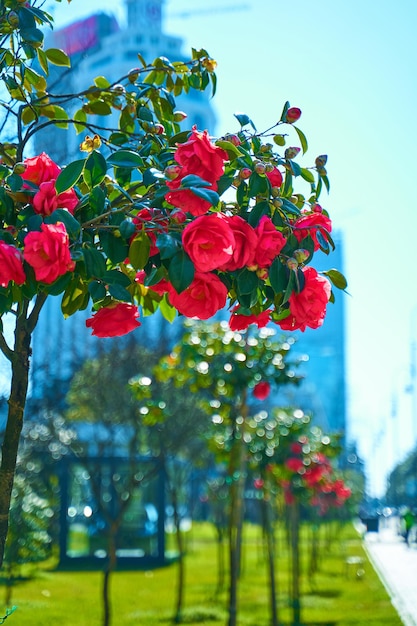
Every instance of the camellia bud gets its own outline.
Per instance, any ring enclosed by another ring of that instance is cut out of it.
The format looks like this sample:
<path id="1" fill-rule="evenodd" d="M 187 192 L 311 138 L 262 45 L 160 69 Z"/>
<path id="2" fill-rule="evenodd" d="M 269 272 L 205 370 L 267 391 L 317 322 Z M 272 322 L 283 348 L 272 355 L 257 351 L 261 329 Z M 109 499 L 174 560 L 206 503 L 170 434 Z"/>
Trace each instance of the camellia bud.
<path id="1" fill-rule="evenodd" d="M 261 174 L 261 175 L 265 174 L 266 168 L 264 163 L 262 162 L 259 162 L 255 163 L 254 169 L 257 174 Z"/>
<path id="2" fill-rule="evenodd" d="M 126 90 L 125 91 L 125 87 L 121 84 L 117 84 L 113 86 L 113 91 L 114 91 L 120 94 L 124 94 Z"/>
<path id="3" fill-rule="evenodd" d="M 272 163 L 267 163 L 265 167 L 266 169 L 265 168 L 266 173 L 270 173 L 270 172 L 274 171 L 275 167 Z"/>
<path id="4" fill-rule="evenodd" d="M 155 127 L 154 130 L 155 134 L 160 135 L 164 133 L 165 132 L 165 128 L 162 124 L 158 123 L 154 125 L 156 126 Z"/>
<path id="5" fill-rule="evenodd" d="M 323 211 L 323 209 L 320 204 L 316 203 L 314 203 L 311 207 L 311 211 L 315 212 L 316 213 L 322 213 Z"/>
<path id="6" fill-rule="evenodd" d="M 181 111 L 174 111 L 173 116 L 174 121 L 176 122 L 180 122 L 184 121 L 187 117 L 187 115 L 185 112 Z"/>
<path id="7" fill-rule="evenodd" d="M 224 140 L 229 142 L 236 146 L 239 146 L 241 143 L 241 141 L 237 134 L 228 134 L 226 136 L 225 134 Z"/>
<path id="8" fill-rule="evenodd" d="M 286 142 L 285 141 L 285 136 L 281 134 L 278 134 L 273 137 L 273 141 L 278 145 L 280 146 L 284 146 Z"/>
<path id="9" fill-rule="evenodd" d="M 300 109 L 296 107 L 292 107 L 287 110 L 286 117 L 286 122 L 292 124 L 296 122 L 301 117 L 301 113 L 302 113 Z"/>
<path id="10" fill-rule="evenodd" d="M 281 199 L 275 198 L 273 201 L 273 205 L 275 208 L 279 208 L 283 206 L 283 203 Z"/>
<path id="11" fill-rule="evenodd" d="M 320 155 L 315 159 L 315 163 L 317 168 L 324 168 L 327 162 L 327 155 Z"/>
<path id="12" fill-rule="evenodd" d="M 267 279 L 269 275 L 267 268 L 260 268 L 256 271 L 256 275 L 262 280 L 267 280 Z"/>
<path id="13" fill-rule="evenodd" d="M 183 210 L 179 209 L 174 209 L 171 213 L 170 215 L 171 221 L 175 222 L 173 223 L 181 224 L 185 222 L 187 218 L 186 214 Z"/>
<path id="14" fill-rule="evenodd" d="M 178 177 L 180 173 L 182 168 L 178 165 L 170 165 L 165 168 L 164 173 L 166 177 L 170 180 L 174 180 Z"/>
<path id="15" fill-rule="evenodd" d="M 134 83 L 137 79 L 139 75 L 140 71 L 140 69 L 138 68 L 134 68 L 130 70 L 128 74 L 128 80 L 132 83 Z"/>
<path id="16" fill-rule="evenodd" d="M 303 263 L 307 260 L 310 255 L 310 253 L 305 249 L 298 249 L 294 251 L 294 257 L 299 264 Z"/>
<path id="17" fill-rule="evenodd" d="M 287 260 L 286 264 L 288 268 L 289 269 L 295 271 L 298 269 L 298 265 L 299 265 L 296 259 L 292 257 L 291 257 Z"/>
<path id="18" fill-rule="evenodd" d="M 298 147 L 290 147 L 285 150 L 285 158 L 290 160 L 296 157 L 299 153 L 301 149 Z"/>
<path id="19" fill-rule="evenodd" d="M 24 163 L 20 162 L 19 162 L 17 163 L 16 163 L 13 169 L 13 172 L 18 175 L 22 174 L 24 173 L 26 169 L 26 165 Z"/>
<path id="20" fill-rule="evenodd" d="M 252 170 L 248 168 L 242 168 L 239 173 L 239 177 L 243 180 L 245 180 L 249 178 L 252 174 Z"/>
<path id="21" fill-rule="evenodd" d="M 280 194 L 280 188 L 278 187 L 272 187 L 271 190 L 271 194 L 273 198 L 277 198 Z"/>

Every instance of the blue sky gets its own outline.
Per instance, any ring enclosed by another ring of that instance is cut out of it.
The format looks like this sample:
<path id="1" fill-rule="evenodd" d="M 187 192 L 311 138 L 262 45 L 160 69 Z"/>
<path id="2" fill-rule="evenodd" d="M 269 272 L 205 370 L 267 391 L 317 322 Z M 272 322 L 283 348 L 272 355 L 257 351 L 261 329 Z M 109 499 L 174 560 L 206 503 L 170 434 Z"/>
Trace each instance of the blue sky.
<path id="1" fill-rule="evenodd" d="M 304 111 L 299 123 L 311 145 L 304 164 L 311 165 L 318 154 L 327 154 L 332 193 L 321 202 L 330 211 L 335 227 L 342 231 L 344 239 L 345 273 L 348 279 L 350 296 L 345 296 L 347 305 L 348 405 L 351 438 L 356 438 L 361 452 L 369 462 L 371 490 L 381 492 L 386 470 L 409 451 L 417 434 L 417 412 L 411 394 L 404 391 L 410 383 L 411 344 L 417 341 L 417 247 L 415 241 L 417 210 L 415 198 L 417 126 L 417 47 L 415 35 L 417 8 L 415 1 L 355 0 L 347 2 L 299 0 L 293 3 L 280 0 L 236 0 L 212 1 L 209 14 L 206 2 L 195 0 L 168 0 L 165 4 L 165 31 L 184 38 L 184 53 L 192 47 L 205 47 L 218 62 L 218 93 L 214 100 L 220 134 L 237 129 L 233 113 L 242 110 L 253 119 L 258 129 L 267 128 L 279 118 L 283 103 L 287 100 Z M 55 7 L 56 25 L 60 26 L 98 10 L 105 10 L 123 19 L 123 2 L 114 0 L 74 0 Z M 396 417 L 392 417 L 392 407 L 395 399 Z M 187 19 L 178 15 L 189 10 Z"/>

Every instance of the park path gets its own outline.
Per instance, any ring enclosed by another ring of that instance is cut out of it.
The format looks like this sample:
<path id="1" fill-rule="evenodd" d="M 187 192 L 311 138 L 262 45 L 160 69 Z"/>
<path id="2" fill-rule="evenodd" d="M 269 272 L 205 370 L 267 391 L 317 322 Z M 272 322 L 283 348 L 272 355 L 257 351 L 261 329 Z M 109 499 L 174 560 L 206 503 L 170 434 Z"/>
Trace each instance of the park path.
<path id="1" fill-rule="evenodd" d="M 367 532 L 364 536 L 364 546 L 373 565 L 389 594 L 393 605 L 396 609 L 405 626 L 417 626 L 417 544 L 413 543 L 409 548 L 398 532 L 398 518 L 381 518 L 378 532 Z"/>

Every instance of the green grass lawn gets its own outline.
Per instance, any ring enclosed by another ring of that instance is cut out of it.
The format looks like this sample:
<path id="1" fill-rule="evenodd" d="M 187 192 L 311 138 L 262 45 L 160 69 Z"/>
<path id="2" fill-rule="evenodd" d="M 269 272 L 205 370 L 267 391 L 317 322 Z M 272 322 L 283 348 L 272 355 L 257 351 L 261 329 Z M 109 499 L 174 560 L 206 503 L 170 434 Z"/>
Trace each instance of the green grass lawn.
<path id="1" fill-rule="evenodd" d="M 302 620 L 304 624 L 336 624 L 340 626 L 401 626 L 401 621 L 391 604 L 386 592 L 368 560 L 358 537 L 350 525 L 343 527 L 338 539 L 329 543 L 322 537 L 319 572 L 312 578 L 303 573 L 302 581 Z M 99 626 L 101 622 L 101 584 L 102 576 L 100 572 L 66 572 L 43 569 L 34 577 L 15 586 L 12 601 L 18 608 L 7 620 L 6 626 Z M 115 572 L 111 585 L 113 626 L 149 626 L 169 623 L 173 615 L 175 595 L 177 564 L 149 571 Z M 188 546 L 186 561 L 186 584 L 184 622 L 191 625 L 204 624 L 223 626 L 226 622 L 226 591 L 216 595 L 217 571 L 217 552 L 214 528 L 209 525 L 195 525 L 187 538 Z M 268 626 L 270 622 L 267 570 L 259 527 L 245 526 L 243 567 L 239 596 L 239 626 Z M 290 624 L 291 616 L 288 607 L 288 565 L 285 542 L 282 534 L 277 535 L 277 564 L 279 572 L 279 616 L 281 621 Z M 364 557 L 363 571 L 357 576 L 357 567 L 346 568 L 346 558 L 353 555 Z M 303 572 L 307 569 L 308 537 L 303 533 Z M 0 606 L 4 607 L 4 598 L 0 596 Z"/>

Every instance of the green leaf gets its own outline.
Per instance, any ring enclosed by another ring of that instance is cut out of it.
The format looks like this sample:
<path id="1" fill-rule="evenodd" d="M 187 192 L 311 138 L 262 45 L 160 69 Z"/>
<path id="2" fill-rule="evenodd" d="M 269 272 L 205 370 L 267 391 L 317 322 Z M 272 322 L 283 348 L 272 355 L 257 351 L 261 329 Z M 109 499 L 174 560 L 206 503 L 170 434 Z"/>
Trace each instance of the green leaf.
<path id="1" fill-rule="evenodd" d="M 83 175 L 84 180 L 87 185 L 92 188 L 100 184 L 103 180 L 106 174 L 107 170 L 107 164 L 104 156 L 100 153 L 94 150 L 87 158 L 85 164 Z"/>
<path id="2" fill-rule="evenodd" d="M 256 128 L 251 120 L 248 115 L 241 113 L 235 113 L 234 115 L 242 127 L 246 126 L 247 125 L 251 125 L 252 127 L 255 131 L 256 133 Z"/>
<path id="3" fill-rule="evenodd" d="M 47 58 L 53 65 L 65 67 L 71 67 L 71 62 L 68 56 L 64 51 L 60 49 L 51 48 L 44 51 Z"/>
<path id="4" fill-rule="evenodd" d="M 157 237 L 156 241 L 156 245 L 160 252 L 161 259 L 168 259 L 173 257 L 179 250 L 180 246 L 180 242 L 169 234 L 162 233 Z"/>
<path id="5" fill-rule="evenodd" d="M 60 173 L 57 178 L 55 186 L 57 194 L 61 194 L 74 186 L 78 181 L 83 171 L 87 159 L 81 159 L 72 162 L 65 167 Z"/>
<path id="6" fill-rule="evenodd" d="M 272 263 L 269 270 L 269 280 L 271 285 L 273 289 L 276 294 L 283 292 L 286 288 L 288 283 L 289 274 L 288 269 L 281 261 L 277 256 Z"/>
<path id="7" fill-rule="evenodd" d="M 259 279 L 255 272 L 252 272 L 246 269 L 245 269 L 238 273 L 237 280 L 237 286 L 239 294 L 243 295 L 250 294 L 258 288 L 259 284 Z"/>
<path id="8" fill-rule="evenodd" d="M 309 170 L 305 168 L 300 168 L 300 174 L 303 179 L 312 184 L 314 184 L 315 180 L 313 173 Z"/>
<path id="9" fill-rule="evenodd" d="M 110 115 L 112 112 L 111 106 L 106 102 L 102 100 L 97 99 L 90 102 L 88 104 L 89 111 L 97 115 L 104 116 Z"/>
<path id="10" fill-rule="evenodd" d="M 337 270 L 333 269 L 332 270 L 328 270 L 322 273 L 333 283 L 333 285 L 339 289 L 346 289 L 347 285 L 347 281 L 343 274 Z"/>
<path id="11" fill-rule="evenodd" d="M 108 290 L 110 294 L 114 299 L 125 302 L 132 302 L 132 296 L 129 291 L 120 285 L 116 284 L 112 285 L 109 285 Z"/>
<path id="12" fill-rule="evenodd" d="M 84 247 L 82 250 L 86 270 L 87 278 L 102 278 L 106 271 L 106 262 L 104 257 L 102 253 L 98 250 L 94 248 L 90 247 Z"/>
<path id="13" fill-rule="evenodd" d="M 85 123 L 87 122 L 87 115 L 83 109 L 80 109 L 74 113 L 73 119 L 77 122 L 81 122 L 79 124 L 75 123 L 74 126 L 77 134 L 79 134 L 84 131 L 86 127 Z"/>
<path id="14" fill-rule="evenodd" d="M 130 262 L 134 269 L 138 270 L 144 268 L 149 258 L 150 246 L 151 245 L 150 240 L 145 231 L 141 231 L 143 232 L 138 233 L 131 243 L 129 247 L 128 256 Z"/>
<path id="15" fill-rule="evenodd" d="M 78 237 L 81 229 L 81 225 L 78 221 L 68 210 L 59 208 L 55 210 L 48 216 L 44 219 L 45 223 L 51 224 L 55 224 L 59 222 L 63 222 L 69 236 L 71 240 L 76 240 Z"/>
<path id="16" fill-rule="evenodd" d="M 169 279 L 177 292 L 180 293 L 186 289 L 192 282 L 194 278 L 195 270 L 194 266 L 188 255 L 183 250 L 179 250 L 171 259 L 168 270 Z"/>
<path id="17" fill-rule="evenodd" d="M 111 83 L 103 76 L 99 76 L 95 78 L 94 77 L 94 82 L 95 86 L 99 88 L 99 89 L 106 90 L 111 86 Z"/>
<path id="18" fill-rule="evenodd" d="M 129 249 L 127 243 L 120 237 L 116 237 L 112 232 L 106 231 L 100 231 L 99 236 L 103 249 L 105 253 L 112 262 L 116 264 L 124 261 L 128 256 L 128 251 Z"/>
<path id="19" fill-rule="evenodd" d="M 218 140 L 217 142 L 216 140 L 216 145 L 226 151 L 231 161 L 235 158 L 237 158 L 242 155 L 238 148 L 232 142 L 223 140 Z"/>
<path id="20" fill-rule="evenodd" d="M 303 153 L 304 154 L 307 152 L 308 148 L 308 143 L 306 138 L 303 132 L 297 127 L 293 125 L 293 127 L 297 133 L 298 137 L 299 137 Z"/>
<path id="21" fill-rule="evenodd" d="M 288 100 L 284 105 L 280 119 L 281 122 L 285 122 L 288 109 L 290 108 L 290 103 Z"/>
<path id="22" fill-rule="evenodd" d="M 218 193 L 212 190 L 207 189 L 203 188 L 190 187 L 190 191 L 195 195 L 210 203 L 214 209 L 218 204 L 220 199 Z"/>
<path id="23" fill-rule="evenodd" d="M 143 160 L 139 154 L 133 151 L 129 150 L 123 150 L 123 149 L 115 152 L 110 155 L 107 159 L 107 163 L 112 166 L 130 168 L 139 168 L 144 165 Z"/>
<path id="24" fill-rule="evenodd" d="M 113 285 L 119 285 L 125 287 L 125 288 L 131 285 L 131 280 L 126 274 L 119 270 L 114 269 L 106 271 L 104 275 L 103 274 L 103 279 L 106 284 Z"/>
<path id="25" fill-rule="evenodd" d="M 249 193 L 250 197 L 254 197 L 260 194 L 266 193 L 268 190 L 268 180 L 266 176 L 262 176 L 254 172 L 253 172 L 249 179 Z"/>
<path id="26" fill-rule="evenodd" d="M 89 292 L 82 280 L 78 276 L 70 282 L 65 291 L 61 304 L 61 309 L 65 318 L 73 314 L 79 310 L 85 309 L 89 300 Z"/>
<path id="27" fill-rule="evenodd" d="M 256 227 L 261 217 L 265 215 L 269 215 L 270 211 L 270 207 L 268 201 L 261 201 L 256 204 L 248 214 L 248 222 L 252 227 Z"/>
<path id="28" fill-rule="evenodd" d="M 159 304 L 159 308 L 163 316 L 168 322 L 172 323 L 176 317 L 177 313 L 176 309 L 169 304 L 167 298 L 164 296 L 160 302 Z"/>
<path id="29" fill-rule="evenodd" d="M 91 281 L 88 285 L 88 290 L 93 301 L 97 302 L 104 299 L 106 295 L 106 289 L 103 283 L 99 281 Z"/>
<path id="30" fill-rule="evenodd" d="M 301 213 L 297 206 L 290 201 L 286 198 L 281 198 L 283 211 L 287 214 L 299 216 L 301 215 Z"/>
<path id="31" fill-rule="evenodd" d="M 181 180 L 181 188 L 202 187 L 210 187 L 211 183 L 194 174 L 190 174 L 185 176 Z"/>

